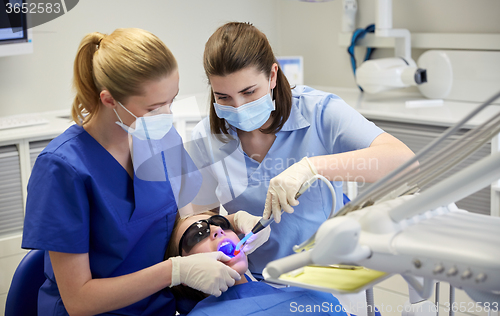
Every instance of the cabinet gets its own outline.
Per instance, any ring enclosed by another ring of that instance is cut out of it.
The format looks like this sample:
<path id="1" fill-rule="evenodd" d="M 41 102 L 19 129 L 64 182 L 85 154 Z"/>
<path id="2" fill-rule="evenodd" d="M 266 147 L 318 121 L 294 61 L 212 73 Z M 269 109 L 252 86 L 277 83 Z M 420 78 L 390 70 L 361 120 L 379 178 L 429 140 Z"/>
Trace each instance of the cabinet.
<path id="1" fill-rule="evenodd" d="M 6 235 L 12 233 L 18 232 L 22 226 L 23 214 L 23 208 L 22 183 L 19 159 L 20 155 L 16 145 L 11 144 L 0 147 L 0 212 L 2 219 L 0 222 L 0 235 Z"/>
<path id="2" fill-rule="evenodd" d="M 391 134 L 400 140 L 416 153 L 418 152 L 435 139 L 439 137 L 446 129 L 446 127 L 432 125 L 387 121 L 389 120 L 372 119 L 374 123 L 385 131 Z M 459 208 L 473 212 L 490 215 L 491 209 L 491 190 L 488 186 L 481 190 L 455 203 Z M 421 188 L 424 190 L 429 187 L 444 179 L 453 173 L 457 172 L 491 154 L 491 141 L 481 147 L 464 161 L 430 183 Z M 467 132 L 470 129 L 461 129 L 454 138 Z M 444 142 L 443 146 L 447 145 L 450 142 Z M 365 187 L 359 189 L 361 192 Z"/>
<path id="3" fill-rule="evenodd" d="M 63 117 L 67 113 L 55 112 L 39 114 L 49 120 L 48 124 L 5 130 L 0 131 L 0 311 L 4 310 L 5 301 L 12 276 L 18 264 L 27 251 L 21 249 L 22 230 L 24 218 L 24 205 L 27 193 L 26 188 L 31 169 L 37 156 L 50 141 L 72 124 L 68 119 Z"/>

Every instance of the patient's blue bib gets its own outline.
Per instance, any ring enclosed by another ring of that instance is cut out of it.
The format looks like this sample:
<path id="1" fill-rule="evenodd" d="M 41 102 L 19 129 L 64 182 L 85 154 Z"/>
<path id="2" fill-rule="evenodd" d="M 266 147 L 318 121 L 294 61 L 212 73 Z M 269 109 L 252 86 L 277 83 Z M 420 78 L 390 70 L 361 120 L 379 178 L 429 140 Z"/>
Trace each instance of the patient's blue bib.
<path id="1" fill-rule="evenodd" d="M 195 307 L 188 315 L 198 316 L 201 315 L 231 315 L 235 316 L 252 315 L 281 315 L 299 313 L 304 313 L 308 315 L 326 315 L 347 316 L 339 302 L 332 294 L 295 287 L 283 288 L 275 288 L 263 282 L 248 282 L 248 283 L 237 285 L 230 288 L 219 297 L 211 296 L 198 303 Z"/>

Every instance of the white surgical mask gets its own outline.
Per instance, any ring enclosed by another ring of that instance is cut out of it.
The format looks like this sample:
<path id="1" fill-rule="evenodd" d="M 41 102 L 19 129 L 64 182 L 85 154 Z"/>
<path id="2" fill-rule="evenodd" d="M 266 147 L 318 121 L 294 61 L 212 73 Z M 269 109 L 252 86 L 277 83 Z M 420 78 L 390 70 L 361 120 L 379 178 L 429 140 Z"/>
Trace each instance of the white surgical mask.
<path id="1" fill-rule="evenodd" d="M 130 134 L 142 140 L 150 139 L 154 140 L 158 140 L 163 138 L 167 134 L 171 128 L 173 124 L 173 115 L 163 113 L 149 116 L 137 117 L 126 108 L 119 102 L 118 102 L 120 106 L 124 109 L 130 114 L 136 118 L 135 128 L 130 127 L 124 124 L 115 109 L 113 109 L 115 113 L 120 121 L 115 123 L 120 126 L 126 131 Z"/>
<path id="2" fill-rule="evenodd" d="M 249 132 L 259 128 L 269 119 L 271 112 L 275 110 L 275 104 L 271 96 L 272 90 L 262 97 L 254 101 L 245 104 L 237 108 L 230 106 L 221 105 L 215 102 L 214 105 L 215 110 L 218 117 L 226 120 L 231 125 L 241 130 Z M 269 82 L 269 89 L 270 87 L 270 77 Z"/>

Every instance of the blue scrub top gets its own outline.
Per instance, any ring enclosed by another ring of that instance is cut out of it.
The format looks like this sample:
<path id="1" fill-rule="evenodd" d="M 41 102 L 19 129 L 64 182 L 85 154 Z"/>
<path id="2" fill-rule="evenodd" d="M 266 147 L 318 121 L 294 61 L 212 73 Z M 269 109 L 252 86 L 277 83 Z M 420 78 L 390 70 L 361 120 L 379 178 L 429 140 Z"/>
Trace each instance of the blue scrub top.
<path id="1" fill-rule="evenodd" d="M 190 153 L 200 169 L 203 176 L 203 184 L 199 194 L 192 203 L 200 205 L 213 205 L 217 202 L 221 203 L 230 214 L 243 210 L 257 216 L 262 216 L 270 179 L 276 176 L 294 163 L 299 161 L 305 156 L 309 157 L 347 152 L 368 147 L 383 131 L 344 102 L 340 97 L 304 86 L 297 86 L 292 91 L 292 104 L 291 113 L 262 162 L 259 163 L 244 153 L 235 130 L 230 128 L 230 133 L 234 139 L 225 143 L 218 140 L 210 132 L 209 117 L 202 120 L 193 130 L 193 140 Z M 326 185 L 319 180 L 299 198 L 300 204 L 294 208 L 294 214 L 283 214 L 280 223 L 271 223 L 272 232 L 268 241 L 249 256 L 249 270 L 255 274 L 260 274 L 268 262 L 292 254 L 292 247 L 307 240 L 329 216 L 332 206 L 332 196 Z M 336 211 L 343 206 L 342 182 L 332 182 L 336 195 Z M 363 162 L 353 160 L 348 162 L 359 167 L 368 167 L 367 163 L 377 163 L 371 160 Z M 328 166 L 332 168 L 343 166 Z"/>
<path id="2" fill-rule="evenodd" d="M 128 173 L 114 158 L 111 154 L 80 126 L 73 125 L 49 144 L 36 160 L 28 185 L 28 193 L 22 247 L 29 249 L 45 249 L 45 272 L 47 279 L 41 288 L 39 294 L 39 315 L 67 315 L 60 296 L 48 254 L 48 250 L 67 253 L 88 253 L 92 278 L 105 278 L 119 276 L 135 272 L 161 262 L 171 234 L 177 211 L 177 207 L 169 181 L 156 182 L 131 179 Z M 127 307 L 105 314 L 114 315 L 175 315 L 175 306 L 173 296 L 168 290 L 164 290 Z"/>
<path id="3" fill-rule="evenodd" d="M 345 316 L 347 315 L 340 303 L 332 294 L 295 287 L 281 288 L 275 288 L 263 282 L 249 282 L 231 287 L 219 297 L 211 296 L 199 302 L 188 315 L 193 316 L 216 315 L 233 315 L 237 316 L 252 315 L 285 315 L 297 313 L 311 315 L 326 315 Z"/>

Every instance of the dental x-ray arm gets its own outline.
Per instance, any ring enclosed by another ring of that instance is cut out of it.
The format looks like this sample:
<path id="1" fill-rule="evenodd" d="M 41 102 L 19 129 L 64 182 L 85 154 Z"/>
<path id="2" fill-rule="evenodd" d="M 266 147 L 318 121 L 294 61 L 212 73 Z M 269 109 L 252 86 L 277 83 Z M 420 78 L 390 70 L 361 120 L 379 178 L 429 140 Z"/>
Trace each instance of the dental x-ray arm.
<path id="1" fill-rule="evenodd" d="M 411 56 L 411 35 L 409 30 L 405 29 L 394 29 L 392 23 L 392 0 L 376 0 L 376 12 L 375 37 L 394 38 L 395 46 L 395 57 L 389 58 L 383 58 L 367 60 L 356 70 L 356 83 L 365 91 L 369 93 L 376 93 L 387 90 L 397 88 L 402 88 L 421 84 L 427 82 L 427 74 L 425 69 L 418 68 Z"/>

